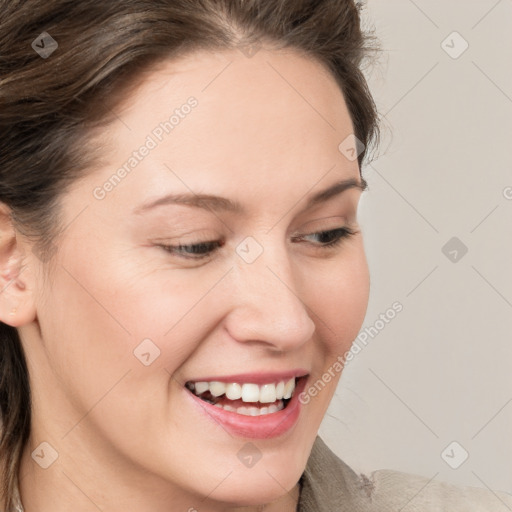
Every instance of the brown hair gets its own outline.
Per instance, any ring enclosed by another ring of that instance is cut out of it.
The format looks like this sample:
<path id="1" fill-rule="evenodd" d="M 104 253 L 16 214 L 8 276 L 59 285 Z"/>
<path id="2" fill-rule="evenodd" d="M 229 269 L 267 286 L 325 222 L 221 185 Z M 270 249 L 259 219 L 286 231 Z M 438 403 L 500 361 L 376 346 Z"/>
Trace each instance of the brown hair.
<path id="1" fill-rule="evenodd" d="M 99 0 L 0 0 L 0 201 L 10 208 L 12 220 L 18 230 L 34 239 L 38 255 L 45 264 L 60 228 L 58 202 L 68 185 L 94 164 L 98 152 L 89 146 L 92 130 L 111 121 L 114 108 L 153 64 L 197 50 L 241 49 L 267 41 L 275 48 L 294 48 L 323 63 L 331 72 L 343 92 L 353 122 L 355 135 L 367 148 L 378 139 L 377 111 L 361 69 L 363 61 L 376 46 L 372 35 L 363 31 L 360 25 L 360 5 L 351 0 L 110 0 L 106 2 Z M 30 396 L 29 377 L 17 329 L 0 322 L 0 495 L 4 496 L 6 511 L 11 507 L 21 455 L 30 432 Z M 52 52 L 51 40 L 40 36 L 47 32 L 59 46 Z M 360 167 L 366 152 L 359 154 Z"/>

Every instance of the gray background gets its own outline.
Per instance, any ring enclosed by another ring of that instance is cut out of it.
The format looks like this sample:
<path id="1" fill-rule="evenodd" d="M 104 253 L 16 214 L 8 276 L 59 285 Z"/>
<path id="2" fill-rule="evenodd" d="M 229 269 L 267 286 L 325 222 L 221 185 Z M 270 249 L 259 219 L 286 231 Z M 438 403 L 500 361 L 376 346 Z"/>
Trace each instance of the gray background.
<path id="1" fill-rule="evenodd" d="M 370 189 L 362 195 L 359 213 L 371 275 L 371 298 L 362 330 L 374 324 L 396 300 L 404 309 L 378 332 L 346 367 L 319 433 L 331 448 L 356 471 L 366 472 L 384 468 L 410 472 L 445 481 L 512 492 L 512 270 L 512 72 L 512 0 L 370 0 L 365 11 L 368 24 L 374 26 L 384 51 L 379 65 L 366 69 L 371 88 L 382 116 L 383 141 L 374 163 L 362 170 Z M 442 247 L 454 236 L 456 245 L 443 252 Z M 466 40 L 470 47 L 460 55 Z M 463 256 L 461 243 L 469 250 Z"/>

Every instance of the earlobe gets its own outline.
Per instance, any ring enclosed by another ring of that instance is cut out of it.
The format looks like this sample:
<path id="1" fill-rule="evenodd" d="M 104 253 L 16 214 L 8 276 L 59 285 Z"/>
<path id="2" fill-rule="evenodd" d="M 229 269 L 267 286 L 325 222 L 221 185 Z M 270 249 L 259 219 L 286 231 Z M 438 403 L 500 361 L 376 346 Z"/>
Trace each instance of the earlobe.
<path id="1" fill-rule="evenodd" d="M 30 278 L 27 266 L 24 262 L 24 253 L 18 239 L 11 219 L 10 210 L 5 204 L 0 203 L 0 321 L 10 326 L 17 327 L 30 323 L 36 318 L 32 289 L 27 283 Z"/>

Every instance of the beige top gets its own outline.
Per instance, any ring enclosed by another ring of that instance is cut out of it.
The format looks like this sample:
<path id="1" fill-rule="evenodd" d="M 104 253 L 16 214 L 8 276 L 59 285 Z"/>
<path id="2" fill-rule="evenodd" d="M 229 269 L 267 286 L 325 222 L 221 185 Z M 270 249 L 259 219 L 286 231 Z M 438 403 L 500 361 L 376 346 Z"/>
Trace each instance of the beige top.
<path id="1" fill-rule="evenodd" d="M 502 492 L 466 486 L 460 486 L 417 475 L 391 470 L 375 470 L 368 476 L 358 475 L 332 452 L 319 437 L 317 437 L 302 477 L 302 488 L 298 511 L 303 512 L 482 512 L 512 512 L 512 495 Z"/>
<path id="2" fill-rule="evenodd" d="M 302 485 L 299 503 L 298 512 L 489 512 L 512 512 L 512 495 L 487 489 L 455 485 L 416 475 L 390 470 L 376 470 L 368 476 L 358 475 L 329 449 L 321 439 L 317 436 L 301 480 Z M 24 512 L 16 489 L 17 506 L 11 512 Z"/>

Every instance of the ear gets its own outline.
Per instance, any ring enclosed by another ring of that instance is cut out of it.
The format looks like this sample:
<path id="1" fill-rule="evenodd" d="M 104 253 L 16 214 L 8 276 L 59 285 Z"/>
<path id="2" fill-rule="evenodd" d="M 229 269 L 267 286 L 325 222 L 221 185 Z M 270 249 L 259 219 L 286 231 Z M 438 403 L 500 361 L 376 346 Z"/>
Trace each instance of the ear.
<path id="1" fill-rule="evenodd" d="M 33 292 L 33 284 L 32 274 L 25 259 L 26 246 L 21 241 L 19 236 L 14 228 L 11 217 L 11 211 L 5 204 L 0 202 L 0 321 L 13 327 L 18 327 L 32 322 L 36 317 L 36 313 Z"/>

